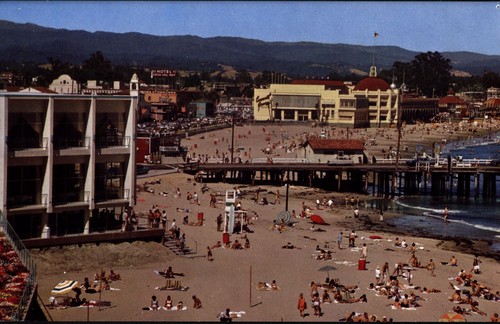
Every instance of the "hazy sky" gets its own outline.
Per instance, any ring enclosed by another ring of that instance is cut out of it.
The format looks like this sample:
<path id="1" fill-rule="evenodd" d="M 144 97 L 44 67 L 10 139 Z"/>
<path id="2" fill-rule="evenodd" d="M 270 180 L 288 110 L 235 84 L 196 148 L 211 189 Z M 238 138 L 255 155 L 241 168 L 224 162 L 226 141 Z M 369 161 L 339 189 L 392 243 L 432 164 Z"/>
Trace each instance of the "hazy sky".
<path id="1" fill-rule="evenodd" d="M 21 23 L 33 23 L 41 26 L 74 30 L 123 32 L 136 32 L 155 35 L 194 35 L 202 37 L 232 36 L 271 41 L 306 41 L 326 43 L 340 43 L 366 45 L 392 45 L 415 51 L 468 51 L 486 54 L 500 55 L 500 0 L 488 2 L 391 2 L 283 1 L 76 1 L 0 1 L 0 19 Z M 374 32 L 380 35 L 374 39 Z"/>

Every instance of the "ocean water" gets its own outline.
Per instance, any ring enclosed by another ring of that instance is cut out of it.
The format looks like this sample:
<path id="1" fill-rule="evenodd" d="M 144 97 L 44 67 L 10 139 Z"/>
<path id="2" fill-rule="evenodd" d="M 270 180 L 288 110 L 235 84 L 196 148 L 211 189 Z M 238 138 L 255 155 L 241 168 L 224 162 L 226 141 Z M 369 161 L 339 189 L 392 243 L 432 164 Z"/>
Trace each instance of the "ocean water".
<path id="1" fill-rule="evenodd" d="M 450 197 L 418 196 L 400 197 L 388 203 L 387 208 L 392 211 L 396 211 L 400 216 L 387 221 L 400 229 L 407 229 L 412 232 L 416 230 L 431 235 L 440 235 L 477 239 L 485 239 L 493 241 L 492 250 L 500 252 L 500 176 L 497 181 L 497 197 L 487 199 L 470 197 L 471 198 Z M 453 156 L 461 155 L 465 160 L 474 158 L 483 159 L 500 159 L 500 132 L 488 137 L 471 139 L 467 141 L 462 141 L 446 144 L 442 156 L 449 154 Z M 449 210 L 449 223 L 444 223 L 443 212 L 446 206 Z"/>

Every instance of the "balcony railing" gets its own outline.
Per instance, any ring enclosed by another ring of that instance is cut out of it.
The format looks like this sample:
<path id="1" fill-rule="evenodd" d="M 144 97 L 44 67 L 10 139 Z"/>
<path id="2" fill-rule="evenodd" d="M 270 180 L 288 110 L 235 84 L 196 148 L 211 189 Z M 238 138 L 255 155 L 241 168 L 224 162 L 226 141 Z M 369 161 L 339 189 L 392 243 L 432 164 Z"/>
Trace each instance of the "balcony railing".
<path id="1" fill-rule="evenodd" d="M 8 146 L 8 149 L 11 151 L 19 150 L 38 149 L 47 149 L 48 145 L 48 138 L 44 137 L 42 138 L 8 138 L 7 142 Z"/>
<path id="2" fill-rule="evenodd" d="M 130 197 L 130 189 L 116 189 L 118 190 L 113 190 L 97 191 L 95 195 L 95 201 L 97 202 L 101 202 L 109 200 L 125 199 L 129 199 Z"/>
<path id="3" fill-rule="evenodd" d="M 65 204 L 70 203 L 78 202 L 89 203 L 90 199 L 90 194 L 89 190 L 84 192 L 67 192 L 55 194 L 53 200 L 55 205 Z"/>
<path id="4" fill-rule="evenodd" d="M 78 148 L 89 148 L 90 146 L 90 137 L 86 137 L 82 138 L 83 137 L 62 138 L 54 137 L 53 142 L 54 148 L 57 149 Z"/>
<path id="5" fill-rule="evenodd" d="M 130 136 L 114 135 L 106 135 L 102 136 L 95 136 L 96 146 L 99 148 L 113 147 L 115 146 L 130 147 L 131 141 L 131 140 Z"/>
<path id="6" fill-rule="evenodd" d="M 47 204 L 47 194 L 40 194 L 39 199 L 36 194 L 34 195 L 10 195 L 8 196 L 7 205 L 8 208 L 14 208 L 35 205 L 39 205 L 46 206 Z"/>

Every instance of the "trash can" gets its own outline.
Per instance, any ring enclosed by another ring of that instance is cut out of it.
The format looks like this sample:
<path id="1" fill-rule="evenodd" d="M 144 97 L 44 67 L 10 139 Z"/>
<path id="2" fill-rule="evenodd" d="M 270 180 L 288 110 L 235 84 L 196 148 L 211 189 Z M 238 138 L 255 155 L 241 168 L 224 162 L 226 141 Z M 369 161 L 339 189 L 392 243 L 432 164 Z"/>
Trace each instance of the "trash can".
<path id="1" fill-rule="evenodd" d="M 359 258 L 358 265 L 358 270 L 366 270 L 366 259 L 361 258 L 360 260 Z"/>
<path id="2" fill-rule="evenodd" d="M 204 216 L 202 212 L 198 212 L 198 221 L 203 221 L 203 216 Z"/>
<path id="3" fill-rule="evenodd" d="M 224 244 L 228 244 L 229 242 L 229 233 L 223 233 L 223 242 Z"/>

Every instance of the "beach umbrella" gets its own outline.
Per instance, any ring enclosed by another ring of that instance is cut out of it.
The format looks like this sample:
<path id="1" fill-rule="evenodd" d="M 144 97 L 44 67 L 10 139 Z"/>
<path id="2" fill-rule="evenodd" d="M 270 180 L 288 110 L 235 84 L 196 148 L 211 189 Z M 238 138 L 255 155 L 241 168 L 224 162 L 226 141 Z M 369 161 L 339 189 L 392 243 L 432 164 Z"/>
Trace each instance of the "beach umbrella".
<path id="1" fill-rule="evenodd" d="M 438 321 L 441 322 L 466 322 L 466 320 L 464 316 L 460 314 L 456 313 L 446 313 L 441 316 Z"/>
<path id="2" fill-rule="evenodd" d="M 279 213 L 275 219 L 275 223 L 280 224 L 283 222 L 288 225 L 290 223 L 291 223 L 292 218 L 290 213 L 287 211 L 283 211 Z"/>
<path id="3" fill-rule="evenodd" d="M 321 225 L 326 225 L 326 223 L 321 216 L 313 214 L 313 215 L 310 216 L 311 221 L 316 224 Z"/>
<path id="4" fill-rule="evenodd" d="M 327 266 L 324 266 L 317 270 L 323 272 L 327 272 L 328 279 L 330 277 L 329 275 L 329 271 L 332 271 L 338 269 L 334 267 L 329 265 L 325 265 Z"/>
<path id="5" fill-rule="evenodd" d="M 76 287 L 78 285 L 78 281 L 72 280 L 65 280 L 60 282 L 52 289 L 51 293 L 56 294 L 67 294 L 72 291 L 72 289 Z"/>

